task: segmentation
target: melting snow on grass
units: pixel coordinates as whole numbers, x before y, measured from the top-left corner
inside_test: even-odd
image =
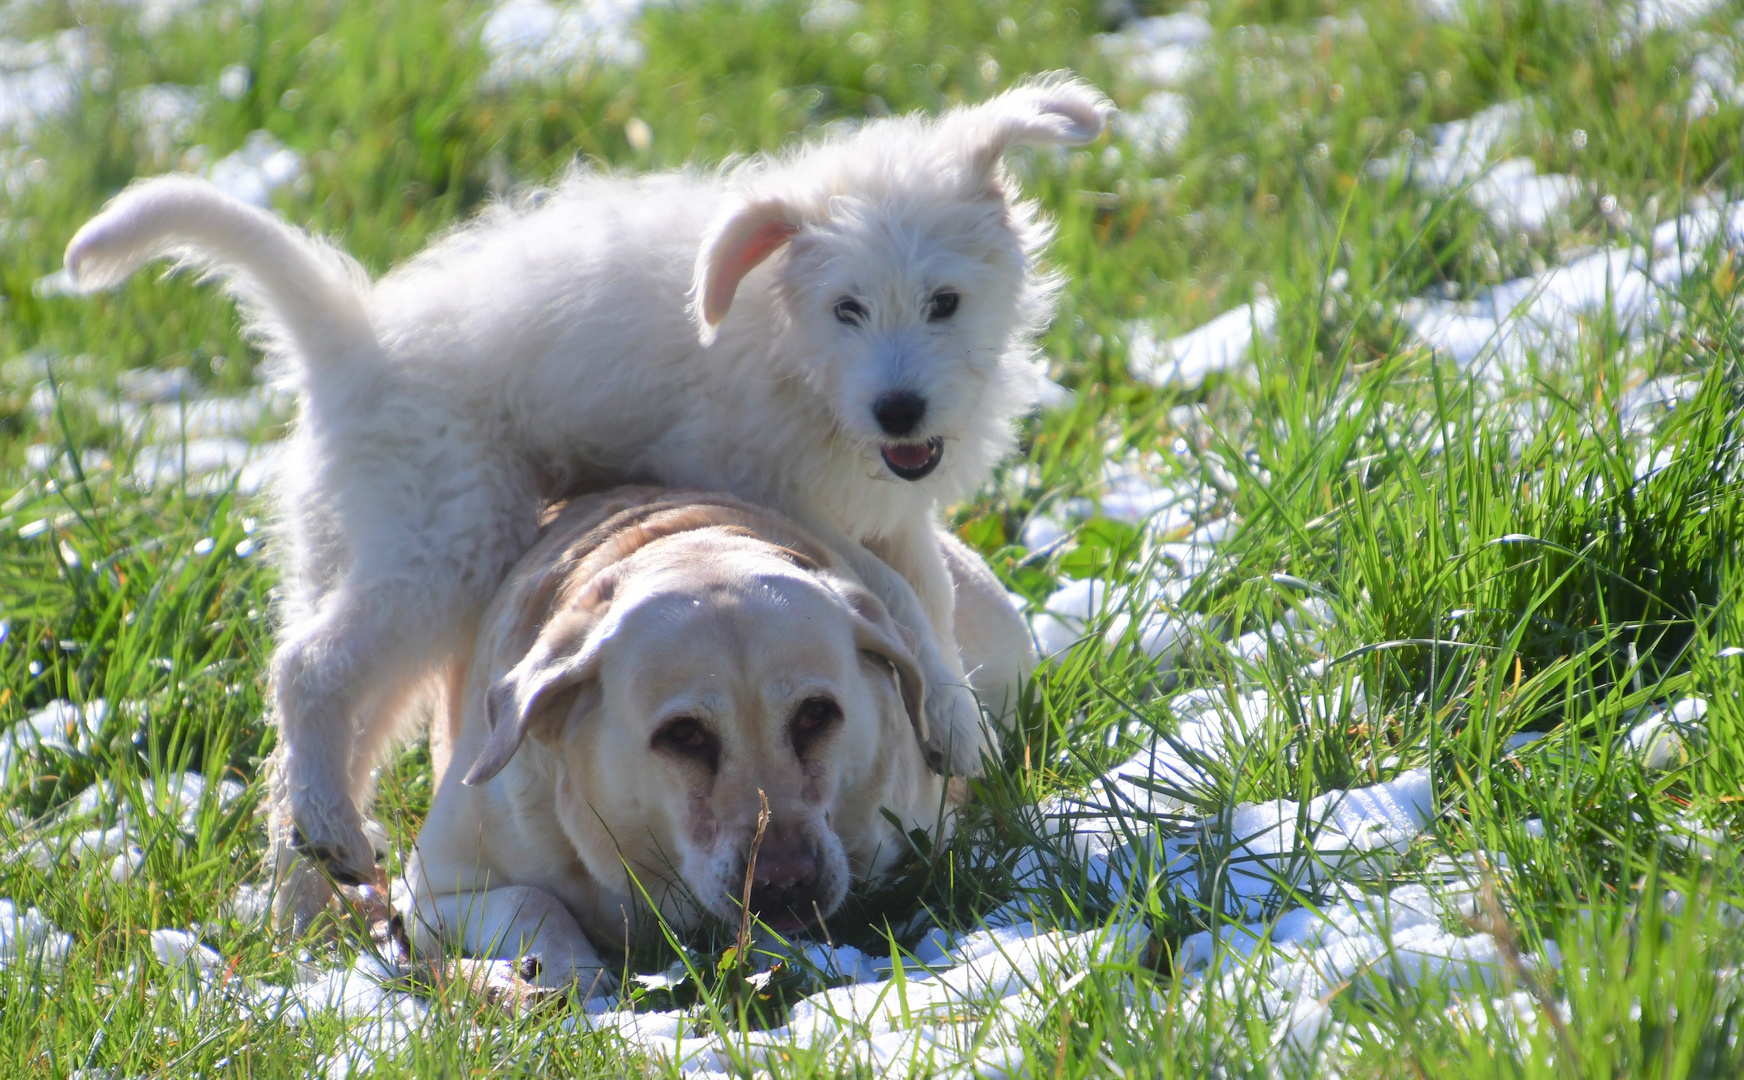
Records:
[[[51,37],[28,41],[0,37],[0,133],[20,138],[29,138],[44,120],[67,112],[77,103],[83,79],[91,65],[92,49],[87,35],[82,30],[67,30]]]
[[[1196,813],[1191,793],[1210,786],[1209,767],[1234,761],[1282,706],[1360,718],[1367,704],[1325,676],[1318,634],[1334,613],[1310,593],[1277,625],[1227,642],[1174,609],[1231,532],[1212,455],[1196,482],[1164,484],[1154,457],[1112,461],[1091,498],[1034,517],[1022,541],[1037,553],[1065,544],[1091,513],[1141,528],[1146,571],[1128,588],[1093,580],[1066,582],[1029,616],[1042,654],[1057,655],[1089,635],[1136,644],[1163,668],[1187,645],[1215,643],[1249,666],[1283,657],[1316,689],[1287,704],[1252,684],[1175,694],[1169,704],[1178,726],[1077,793],[1035,807],[1034,830],[1048,842],[1015,858],[1019,894],[968,934],[921,926],[913,953],[891,958],[810,943],[797,958],[820,975],[819,990],[796,1005],[781,1028],[726,1039],[692,1012],[637,1012],[623,999],[594,1000],[568,1027],[612,1032],[695,1076],[724,1075],[800,1046],[877,1071],[1014,1075],[1025,1066],[1019,1033],[1090,969],[1147,962],[1159,944],[1128,919],[1076,930],[1046,929],[1039,909],[1067,883],[1117,897],[1136,882],[1155,880],[1225,920],[1174,945],[1173,967],[1194,985],[1187,999],[1254,991],[1280,1049],[1314,1055],[1342,1034],[1327,1001],[1338,989],[1380,981],[1465,988],[1495,1013],[1530,1023],[1542,1003],[1486,996],[1509,965],[1554,968],[1555,946],[1523,959],[1478,927],[1473,868],[1448,865],[1446,881],[1398,886],[1384,881],[1436,814],[1434,777],[1420,767],[1371,785]],[[1420,297],[1398,312],[1418,342],[1500,388],[1576,348],[1591,319],[1606,315],[1636,341],[1679,321],[1678,285],[1713,247],[1744,249],[1744,203],[1710,207],[1660,225],[1645,245],[1605,248],[1460,301]],[[265,480],[275,448],[249,439],[285,409],[264,390],[234,397],[204,396],[183,372],[143,372],[125,379],[116,392],[64,391],[140,443],[129,478],[143,488],[185,481],[255,490]],[[341,1077],[405,1047],[429,1006],[404,988],[405,970],[366,953],[347,969],[310,973],[290,987],[226,980],[227,962],[196,927],[153,930],[151,951],[193,999],[219,998],[241,1013],[298,1025],[319,1012],[348,1020],[352,1039],[327,1070]],[[1516,101],[1443,126],[1382,168],[1432,192],[1460,193],[1507,231],[1543,231],[1588,192],[1573,177],[1539,174],[1530,159],[1503,157],[1528,129],[1532,105]],[[48,871],[68,860],[106,859],[117,882],[138,871],[149,835],[235,803],[243,788],[187,773],[127,792],[96,784],[16,853]],[[562,77],[595,64],[636,65],[643,54],[633,28],[646,0],[505,0],[479,26],[496,85]],[[1170,154],[1188,132],[1187,100],[1176,91],[1208,64],[1214,30],[1200,11],[1140,20],[1098,45],[1147,96],[1120,121],[1122,134],[1145,155]],[[1156,385],[1196,387],[1215,373],[1239,370],[1273,334],[1278,304],[1264,296],[1171,339],[1144,322],[1130,327],[1127,360],[1133,378]],[[20,135],[73,103],[90,58],[83,36],[72,31],[40,42],[0,42],[0,129]],[[0,733],[0,774],[41,755],[88,753],[99,731],[128,710],[59,702]],[[1702,742],[1707,703],[1691,698],[1643,710],[1620,739],[1648,768],[1675,768]],[[206,167],[213,181],[258,206],[302,174],[301,158],[259,131],[240,150]],[[190,88],[163,86],[135,90],[122,104],[153,154],[171,155],[184,141],[205,99]],[[63,962],[72,941],[36,910],[0,898],[0,965]],[[1691,74],[1696,100],[1739,100],[1734,51],[1726,40],[1707,39]],[[1631,386],[1621,404],[1625,425],[1640,432],[1689,390],[1677,379]],[[1636,6],[1640,29],[1686,24],[1718,9],[1714,0],[1655,0]],[[837,0],[807,9],[807,30],[835,29],[859,17],[858,4]],[[243,886],[226,912],[247,922],[265,915],[265,894]],[[62,471],[63,452],[47,444],[29,449],[33,468]],[[42,384],[31,405],[46,420],[64,403]],[[1445,2],[1428,5],[1448,19],[1461,9]]]
[[[541,0],[506,0],[493,8],[482,24],[479,37],[492,61],[485,82],[497,86],[567,77],[597,64],[631,68],[643,60],[643,47],[635,32],[635,22],[649,0],[584,0],[560,5]]]
[[[1134,378],[1157,386],[1170,385],[1192,388],[1202,384],[1209,375],[1234,369],[1248,362],[1253,342],[1269,338],[1275,324],[1278,304],[1268,297],[1261,297],[1252,303],[1221,314],[1204,325],[1172,339],[1159,339],[1153,326],[1140,321],[1129,325],[1127,370]]]
[[[43,431],[58,431],[57,409],[68,408],[84,411],[117,429],[132,453],[121,455],[127,484],[147,491],[184,483],[195,492],[217,493],[234,488],[245,495],[260,491],[269,480],[281,449],[277,441],[263,441],[258,437],[291,414],[291,401],[267,387],[256,386],[236,395],[207,393],[185,368],[141,369],[120,373],[110,390],[86,384],[69,385],[61,380],[83,368],[80,359],[63,360],[42,354],[31,354],[10,361],[4,376],[10,385],[31,386],[29,404]],[[28,467],[66,481],[74,476],[74,465],[64,444],[43,442],[25,448]],[[89,476],[114,467],[115,454],[87,449],[78,452],[77,470]]]
[[[1533,277],[1513,280],[1482,291],[1467,301],[1416,300],[1400,312],[1420,341],[1454,362],[1505,388],[1511,380],[1531,373],[1533,362],[1549,366],[1579,350],[1583,327],[1596,318],[1609,316],[1623,334],[1638,342],[1650,332],[1667,330],[1682,315],[1677,293],[1683,278],[1706,264],[1709,248],[1744,250],[1744,204],[1710,208],[1662,223],[1652,233],[1650,247],[1606,247]]]

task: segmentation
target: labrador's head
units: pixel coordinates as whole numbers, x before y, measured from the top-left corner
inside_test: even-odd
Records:
[[[736,922],[764,801],[770,813],[750,869],[752,910],[771,927],[793,931],[828,915],[842,902],[851,881],[877,875],[899,856],[902,840],[880,811],[888,808],[908,828],[936,825],[942,786],[921,758],[923,685],[910,649],[880,603],[859,585],[793,550],[729,526],[700,529],[662,538],[598,574],[553,610],[522,658],[488,690],[492,734],[466,782],[486,781],[516,754],[544,754],[555,776],[557,815],[586,868],[597,880],[627,887],[626,868],[669,915],[696,909]]]

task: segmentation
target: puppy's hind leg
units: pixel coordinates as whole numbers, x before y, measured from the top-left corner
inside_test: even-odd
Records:
[[[351,803],[362,813],[366,840],[379,835],[379,826],[372,824],[370,811],[376,786],[374,772],[394,738],[404,733],[410,723],[425,718],[433,707],[432,733],[448,724],[436,679],[448,677],[446,670],[437,675],[418,669],[415,657],[385,657],[361,693],[353,710],[351,765],[348,770]],[[269,838],[274,885],[274,916],[277,924],[301,934],[326,910],[333,895],[329,875],[334,873],[317,852],[309,851],[310,859],[299,856],[298,846],[306,847],[306,839],[295,822],[287,766],[289,739],[281,739],[269,763]],[[333,874],[343,881],[350,875]],[[371,842],[372,857],[378,848]]]
[[[272,904],[274,924],[301,937],[326,909],[333,893],[330,883],[320,868],[298,854],[294,846],[295,827],[293,823],[285,764],[286,744],[281,737],[267,764],[268,867],[273,885]]]
[[[405,590],[386,586],[360,590],[343,585],[326,596],[314,617],[290,630],[273,657],[272,671],[281,729],[286,800],[294,826],[293,847],[323,865],[341,883],[358,885],[374,878],[374,848],[365,835],[356,798],[359,749],[379,749],[382,726],[392,727],[398,718],[397,708],[387,708],[385,717],[368,715],[371,705],[397,705],[402,696],[394,691],[415,675],[414,660],[440,637],[442,621],[406,602]]]

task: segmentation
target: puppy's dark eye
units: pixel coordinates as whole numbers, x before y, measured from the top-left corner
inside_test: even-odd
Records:
[[[957,311],[960,300],[959,294],[952,290],[946,289],[939,291],[932,296],[928,304],[927,313],[928,322],[939,321],[950,317]]]
[[[713,734],[700,722],[691,718],[679,718],[664,725],[654,735],[652,744],[655,749],[706,765],[712,770],[717,767],[719,756],[719,743]]]
[[[834,312],[836,319],[844,324],[858,326],[863,324],[869,313],[867,307],[859,301],[851,297],[843,297],[837,301],[834,307]]]
[[[796,754],[802,755],[837,726],[842,718],[841,710],[835,701],[825,697],[815,697],[802,702],[789,725],[790,735]]]

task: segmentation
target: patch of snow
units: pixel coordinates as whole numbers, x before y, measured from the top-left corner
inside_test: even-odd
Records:
[[[33,964],[56,968],[64,964],[72,944],[71,937],[60,931],[33,906],[22,910],[10,899],[0,899],[0,968],[20,963]]]
[[[1157,386],[1199,387],[1211,373],[1232,370],[1246,363],[1255,342],[1269,340],[1276,323],[1277,303],[1269,297],[1260,297],[1250,304],[1226,312],[1197,328],[1172,339],[1159,339],[1152,324],[1141,322],[1129,325],[1127,369],[1135,379]]]
[[[124,370],[117,377],[117,385],[124,399],[133,402],[179,402],[197,393],[198,387],[191,373],[186,367],[148,368]]]
[[[255,432],[278,416],[288,414],[290,404],[278,394],[259,387],[244,394],[232,396],[201,396],[156,406],[124,417],[123,424],[130,437],[159,442],[176,442],[183,438],[203,439],[246,436]]]
[[[244,64],[233,64],[224,68],[215,84],[217,93],[226,100],[235,101],[239,100],[245,95],[252,84],[252,71]]]
[[[263,922],[270,911],[271,898],[268,892],[260,887],[245,883],[238,886],[232,894],[220,907],[219,912],[222,917],[247,925]]]
[[[0,37],[0,132],[27,139],[45,120],[69,112],[78,100],[82,81],[92,64],[94,49],[84,30],[72,29],[44,38],[28,41]]]
[[[1688,65],[1691,94],[1686,107],[1692,118],[1699,118],[1715,114],[1722,105],[1744,105],[1744,87],[1739,78],[1739,58],[1737,37],[1694,35]]]
[[[1632,4],[1625,7],[1620,17],[1632,23],[1636,32],[1645,33],[1656,30],[1673,30],[1683,28],[1701,20],[1725,6],[1727,0],[1637,0]]]
[[[182,828],[192,828],[201,809],[210,800],[220,809],[231,806],[246,793],[246,786],[229,777],[212,784],[202,773],[186,771],[157,779],[148,777],[140,779],[139,790],[144,802],[155,813],[171,813]],[[112,781],[104,780],[87,788],[68,806],[71,815],[116,815],[125,826],[137,813],[139,806],[123,799],[121,789]]]
[[[1188,99],[1182,94],[1170,91],[1156,91],[1147,95],[1135,110],[1122,110],[1115,119],[1115,131],[1128,140],[1143,156],[1153,159],[1172,155],[1184,140],[1190,127],[1191,113]]]
[[[182,149],[190,143],[195,129],[205,110],[205,99],[201,91],[191,87],[174,84],[153,84],[124,92],[120,100],[122,118],[137,130],[147,159],[161,167],[176,159]]]
[[[1560,174],[1538,175],[1534,162],[1525,158],[1516,158],[1499,163],[1475,179],[1467,190],[1467,198],[1500,228],[1513,232],[1541,232],[1566,215],[1570,207],[1589,192],[1587,186],[1576,178]]]
[[[9,199],[17,199],[48,177],[48,162],[25,146],[0,149],[0,188]],[[9,239],[16,224],[0,219],[0,240]]]
[[[15,761],[36,750],[55,750],[65,753],[86,753],[92,748],[95,736],[102,728],[109,714],[108,703],[102,699],[95,699],[82,707],[64,699],[55,701],[0,732],[0,779],[7,775]]]
[[[1416,0],[1416,7],[1423,16],[1432,21],[1448,23],[1462,23],[1465,19],[1465,5],[1468,0]]]
[[[878,1075],[935,1075],[944,1070],[966,1070],[972,1075],[999,1075],[1024,1059],[1016,1044],[1016,1024],[1040,1018],[1058,985],[1096,966],[1131,963],[1148,943],[1148,932],[1137,926],[1117,925],[1085,933],[1039,932],[1032,926],[966,935],[946,942],[938,958],[953,962],[939,971],[910,971],[898,990],[892,981],[862,982],[816,993],[794,1005],[786,1024],[727,1045],[685,1013],[638,1013],[606,1007],[573,1017],[564,1025],[575,1030],[613,1033],[666,1062],[688,1077],[734,1076],[733,1051],[755,1064],[772,1065],[797,1046],[818,1054],[836,1070],[871,1069]]]
[[[150,932],[149,939],[153,952],[160,964],[167,968],[186,971],[196,977],[209,980],[217,977],[224,971],[224,960],[217,951],[201,943],[198,936],[189,931],[161,929]]]
[[[147,490],[160,489],[184,482],[191,491],[217,495],[232,488],[244,495],[256,494],[268,484],[276,466],[280,447],[277,443],[254,444],[236,438],[192,438],[181,444],[161,444],[142,447],[134,458],[129,480],[137,487]]]
[[[1048,514],[1036,514],[1026,522],[1021,537],[1022,545],[1032,551],[1041,551],[1050,549],[1072,534],[1072,525],[1056,516]]]
[[[142,32],[149,35],[161,32],[178,19],[204,6],[207,0],[112,0],[117,6],[133,10],[136,14],[137,24]]]
[[[273,193],[297,182],[304,175],[304,163],[301,155],[285,146],[267,130],[257,130],[247,135],[242,148],[210,164],[204,171],[207,178],[222,191],[241,201],[264,208],[269,207]]]
[[[1714,242],[1735,251],[1744,249],[1744,201],[1727,207],[1705,210],[1663,223],[1653,231],[1653,248],[1605,248],[1550,269],[1535,278],[1516,279],[1483,291],[1471,300],[1456,302],[1420,299],[1407,302],[1399,312],[1419,340],[1462,367],[1478,369],[1497,381],[1528,371],[1533,359],[1553,363],[1579,348],[1582,324],[1608,311],[1624,334],[1638,340],[1651,328],[1665,328],[1681,314],[1674,289],[1698,263],[1701,249]]]
[[[1075,393],[1044,374],[1038,374],[1035,383],[1036,407],[1043,410],[1070,406],[1075,399]]]
[[[1420,140],[1406,151],[1374,163],[1370,169],[1380,175],[1402,172],[1425,191],[1444,192],[1465,188],[1467,198],[1500,228],[1512,231],[1542,231],[1566,213],[1588,190],[1578,179],[1557,174],[1540,176],[1531,160],[1517,157],[1492,164],[1495,154],[1524,135],[1532,120],[1531,103],[1520,99],[1489,107],[1470,117],[1438,126],[1432,147]]]
[[[645,52],[634,27],[648,0],[581,0],[560,5],[543,0],[505,0],[493,8],[480,29],[480,39],[492,61],[484,79],[487,85],[500,86],[562,78],[595,66],[637,67]]]
[[[1209,62],[1214,29],[1204,15],[1193,10],[1135,20],[1117,33],[1098,35],[1095,43],[1103,54],[1119,66],[1126,77],[1134,82],[1159,88],[1179,88],[1198,76]]]
[[[1688,762],[1692,747],[1699,748],[1705,744],[1705,720],[1709,704],[1701,698],[1685,698],[1665,709],[1657,710],[1631,729],[1625,737],[1625,744],[1646,768],[1663,771],[1676,768]]]
[[[1420,140],[1409,149],[1370,166],[1379,175],[1402,172],[1423,189],[1440,193],[1465,188],[1466,197],[1499,228],[1511,231],[1542,231],[1561,218],[1588,190],[1584,183],[1573,177],[1556,174],[1539,176],[1531,159],[1514,158],[1491,164],[1497,153],[1524,135],[1532,120],[1532,105],[1523,99],[1491,106],[1466,119],[1443,124],[1436,129],[1432,147]]]
[[[862,12],[862,6],[854,0],[814,0],[800,16],[800,24],[803,30],[809,33],[820,33],[837,31],[857,20]]]

